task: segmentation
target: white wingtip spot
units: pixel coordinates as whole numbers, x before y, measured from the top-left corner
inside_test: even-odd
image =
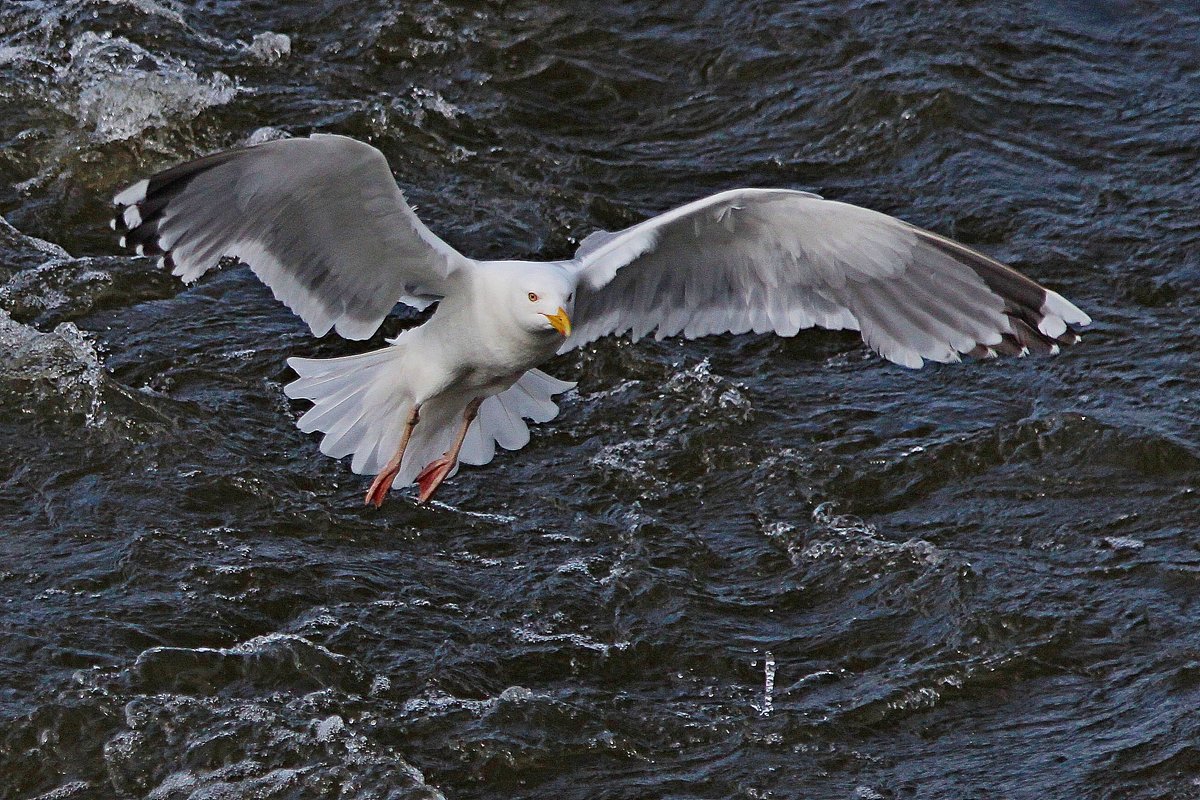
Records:
[[[119,247],[125,248],[126,244],[126,237],[122,235],[119,239]]]
[[[119,193],[113,198],[113,203],[124,206],[132,205],[139,202],[145,198],[148,185],[150,179],[142,179]]]
[[[1089,315],[1084,312],[1059,294],[1053,291],[1047,290],[1045,300],[1040,310],[1043,315],[1048,319],[1052,316],[1057,317],[1062,322],[1070,324],[1087,325],[1092,321]]]
[[[117,228],[117,222],[116,218],[112,218],[114,219],[111,219],[109,224],[111,229],[115,231]]]
[[[144,255],[144,245],[138,244],[135,249],[136,255],[140,256]]]
[[[1067,324],[1060,316],[1054,315],[1047,315],[1038,323],[1038,330],[1043,334],[1052,338],[1056,338],[1063,335],[1067,330]]]
[[[123,215],[123,219],[127,228],[131,230],[141,225],[142,219],[139,210],[136,205],[131,205],[126,208]]]

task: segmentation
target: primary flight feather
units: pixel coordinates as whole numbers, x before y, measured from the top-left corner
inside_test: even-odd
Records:
[[[426,502],[460,463],[487,464],[497,446],[518,450],[530,439],[525,420],[544,422],[558,414],[552,397],[573,387],[536,369],[555,355],[609,334],[697,337],[715,333],[770,332],[790,337],[805,328],[855,329],[883,357],[908,367],[959,360],[961,354],[984,356],[1051,353],[1080,339],[1072,328],[1091,322],[1074,304],[987,256],[887,215],[802,192],[778,189],[735,189],[704,198],[621,231],[591,233],[571,260],[554,262],[478,261],[464,257],[431,232],[409,208],[381,152],[367,144],[342,136],[315,134],[308,138],[279,140],[200,158],[135,183],[114,197],[122,244],[141,254],[158,255],[174,274],[191,283],[228,255],[244,262],[319,337],[331,330],[348,339],[368,339],[397,302],[436,309],[425,323],[402,333],[381,350],[344,358],[287,360],[299,378],[284,389],[289,396],[314,402],[297,424],[304,432],[323,431],[322,452],[337,458],[352,455],[352,471],[376,476],[365,500],[379,506],[393,485],[419,484],[418,502]]]

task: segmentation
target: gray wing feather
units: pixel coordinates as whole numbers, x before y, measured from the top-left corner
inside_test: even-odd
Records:
[[[158,254],[185,282],[193,282],[227,256],[246,262],[260,279],[320,337],[334,327],[344,338],[368,339],[398,301],[422,308],[445,294],[450,274],[473,263],[438,238],[416,217],[394,181],[384,155],[372,146],[341,136],[316,134],[309,138],[280,140],[209,156],[172,168],[133,185],[113,198],[120,211],[113,225],[124,232],[121,243],[145,254]]]
[[[962,354],[985,355],[1052,352],[1079,339],[1069,326],[1089,324],[1091,318],[1068,301],[994,260],[951,241],[878,212],[789,190],[738,189],[702,199],[617,233],[594,234],[585,239],[573,263],[579,279],[573,317],[574,331],[564,351],[609,334],[697,337],[716,333],[773,332],[789,336],[810,327],[859,330],[867,344],[891,361],[916,368],[926,360],[953,362]]]

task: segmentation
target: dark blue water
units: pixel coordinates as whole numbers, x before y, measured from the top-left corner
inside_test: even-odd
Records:
[[[0,216],[0,328],[0,797],[5,798],[905,798],[1200,798],[1200,443],[1196,292],[1200,285],[1200,12],[1185,2],[460,3],[5,0],[0,7]],[[618,228],[707,193],[742,185],[802,188],[895,214],[989,252],[1068,296],[1095,318],[1081,345],[1055,358],[976,362],[908,371],[875,358],[851,333],[718,337],[690,343],[604,341],[551,363],[550,372],[580,384],[527,448],[456,476],[428,509],[395,495],[379,512],[361,506],[366,484],[293,427],[304,407],[283,397],[287,355],[344,355],[377,345],[313,339],[244,269],[229,269],[187,289],[146,260],[120,256],[107,228],[111,193],[153,170],[224,147],[314,129],[358,136],[380,147],[429,226],[472,257],[565,258],[590,230]],[[413,323],[417,316],[389,319],[385,334]]]

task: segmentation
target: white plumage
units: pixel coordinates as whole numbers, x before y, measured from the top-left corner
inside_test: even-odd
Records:
[[[314,402],[297,424],[306,432],[324,432],[321,451],[336,458],[350,456],[354,472],[378,475],[366,499],[379,504],[392,484],[418,482],[422,502],[463,462],[482,465],[492,459],[496,446],[519,450],[530,438],[525,421],[546,422],[558,413],[552,397],[572,387],[535,369],[555,354],[610,334],[698,337],[715,333],[772,332],[789,337],[806,328],[855,329],[882,356],[909,367],[971,355],[1050,353],[1079,340],[1071,325],[1088,325],[1090,318],[1067,300],[980,253],[886,215],[802,192],[779,189],[736,189],[695,201],[617,233],[599,231],[585,238],[573,259],[554,262],[478,262],[460,254],[427,229],[407,204],[379,150],[350,138],[320,134],[304,139],[279,140],[201,158],[139,181],[114,197],[122,245],[156,256],[186,282],[195,281],[227,255],[244,261],[319,337],[332,329],[350,340],[370,337],[398,301],[420,308],[439,303],[429,321],[403,333],[382,350],[336,359],[288,359],[299,378],[286,387],[287,396]]]

